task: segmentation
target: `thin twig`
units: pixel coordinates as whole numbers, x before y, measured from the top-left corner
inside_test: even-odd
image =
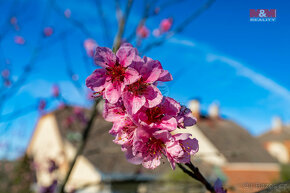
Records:
[[[66,37],[64,37],[62,44],[63,50],[63,54],[66,65],[66,70],[71,81],[74,86],[75,86],[81,96],[83,93],[82,87],[81,84],[77,81],[79,80],[74,80],[73,77],[75,74],[72,69],[72,66],[69,56],[67,44],[68,43]]]
[[[166,42],[166,40],[170,39],[170,38],[178,33],[182,32],[185,28],[186,27],[195,19],[199,16],[213,4],[215,0],[208,0],[207,2],[196,11],[187,18],[179,25],[174,30],[170,32],[164,37],[149,44],[140,52],[143,54],[147,52],[154,47],[159,46]]]
[[[76,154],[73,159],[70,165],[70,167],[65,177],[63,182],[60,187],[58,193],[64,193],[65,191],[65,187],[69,179],[76,162],[79,156],[82,154],[87,142],[89,135],[90,132],[93,127],[93,124],[95,119],[97,115],[97,106],[101,99],[101,97],[98,97],[95,101],[92,111],[91,116],[89,120],[87,125],[82,134],[82,139],[78,148]]]
[[[198,168],[194,166],[191,162],[184,164],[191,170],[186,169],[182,164],[177,163],[177,164],[184,173],[185,173],[196,180],[202,183],[206,188],[206,189],[212,193],[216,193],[213,186],[210,184],[200,172]]]
[[[93,35],[88,29],[83,22],[80,21],[72,17],[71,16],[68,20],[67,18],[68,21],[83,32],[86,36],[90,37],[94,37]],[[57,4],[55,0],[53,0],[52,3],[53,8],[54,8],[59,15],[65,18],[66,18],[64,14],[64,12]]]
[[[131,8],[133,1],[134,0],[128,0],[127,5],[125,11],[125,12],[122,17],[119,23],[118,31],[116,36],[114,42],[113,52],[116,52],[120,46],[121,44],[122,39],[125,29],[126,22],[128,18]]]
[[[206,188],[206,189],[212,193],[215,193],[214,187],[212,186],[200,172],[198,168],[194,166],[190,161],[189,163],[184,164],[193,172],[193,173],[195,177],[195,179],[202,183]]]
[[[154,2],[155,2],[157,1],[149,2],[148,1],[148,0],[143,1],[145,2],[144,5],[145,3],[144,7],[143,16],[140,21],[137,25],[138,26],[135,26],[132,32],[129,36],[130,37],[126,38],[126,41],[129,42],[136,36],[136,32],[138,28],[144,25],[149,16],[150,10],[151,7],[154,6]]]
[[[103,10],[102,5],[100,0],[97,0],[96,3],[97,9],[100,16],[101,21],[103,28],[104,35],[104,39],[106,39],[107,43],[110,44],[110,42],[111,34],[110,29],[107,22],[104,11]]]
[[[50,0],[47,2],[47,6],[40,26],[41,26],[38,38],[36,42],[38,42],[38,44],[34,49],[28,63],[25,66],[22,73],[20,75],[18,79],[14,82],[10,88],[6,90],[6,92],[1,93],[0,98],[0,109],[1,107],[1,106],[7,98],[11,98],[12,95],[18,92],[15,91],[20,87],[20,86],[24,84],[28,77],[28,75],[32,70],[32,69],[36,62],[40,52],[42,48],[42,40],[43,36],[41,32],[42,32],[46,19],[50,10]]]

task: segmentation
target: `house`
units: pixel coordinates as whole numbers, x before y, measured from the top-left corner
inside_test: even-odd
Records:
[[[211,106],[207,115],[200,113],[198,101],[194,100],[190,102],[189,107],[198,120],[197,125],[183,129],[179,129],[178,132],[187,132],[191,133],[193,137],[198,138],[200,147],[199,151],[192,160],[212,183],[218,177],[224,180],[232,192],[240,192],[247,188],[251,188],[249,192],[253,192],[260,188],[254,187],[257,184],[267,184],[279,178],[279,166],[276,160],[264,149],[260,143],[243,128],[232,121],[222,118],[219,114],[219,108],[215,105]],[[66,187],[69,190],[83,188],[85,192],[114,192],[115,189],[122,193],[120,186],[130,182],[131,185],[125,188],[123,192],[149,192],[152,187],[161,188],[165,186],[155,185],[144,185],[144,183],[160,180],[164,175],[174,175],[167,161],[155,170],[149,170],[142,167],[128,163],[120,147],[112,142],[113,137],[108,134],[108,130],[112,127],[112,124],[105,121],[102,117],[102,110],[99,106],[99,112],[90,135],[89,139],[82,156],[78,159],[68,183]],[[33,136],[27,149],[27,154],[32,157],[37,164],[42,165],[38,168],[48,168],[49,164],[48,160],[54,160],[59,166],[58,174],[62,179],[68,170],[69,164],[76,152],[76,149],[81,138],[81,132],[84,128],[86,120],[90,114],[90,110],[72,107],[68,106],[45,115],[40,118],[35,128]],[[45,186],[50,184],[55,176],[47,173],[45,169],[35,171],[39,186]],[[171,187],[169,192],[176,192],[172,187],[181,187],[170,183]],[[182,191],[193,190],[192,187]],[[202,191],[199,186],[193,186]],[[194,183],[187,183],[188,186]]]
[[[26,155],[15,160],[0,160],[0,193],[32,193],[33,186],[32,188],[32,186],[35,181],[35,174],[32,162]]]
[[[195,159],[200,159],[218,168],[218,176],[226,181],[227,186],[231,192],[253,192],[264,188],[261,184],[267,184],[271,183],[275,180],[279,179],[279,175],[280,169],[276,159],[271,156],[263,147],[257,139],[247,132],[247,130],[230,120],[222,118],[219,113],[219,108],[216,104],[211,105],[208,111],[208,115],[200,114],[200,105],[198,100],[192,100],[189,105],[189,107],[192,111],[194,115],[198,119],[197,124],[186,129],[186,131],[180,130],[180,132],[189,132],[199,140],[199,151]]]
[[[102,111],[100,107],[92,129],[90,133],[89,138],[83,153],[77,161],[67,184],[66,189],[68,191],[75,189],[80,189],[87,193],[94,193],[98,192],[107,193],[118,191],[119,192],[144,192],[156,185],[148,187],[143,184],[160,178],[168,173],[173,172],[170,166],[165,159],[163,164],[154,170],[146,169],[140,165],[133,165],[126,160],[125,156],[120,147],[112,142],[113,138],[108,132],[112,128],[112,123],[106,122],[102,116]],[[89,118],[90,110],[74,107],[67,106],[42,116],[39,120],[36,126],[29,145],[27,149],[27,153],[34,161],[40,170],[36,170],[36,175],[38,186],[49,186],[56,177],[56,175],[48,173],[50,159],[58,165],[57,177],[63,179],[68,170],[69,164],[73,158],[81,138],[81,133],[84,128],[86,119]],[[159,184],[156,188],[161,188]],[[200,185],[195,187],[200,189]],[[194,183],[189,184],[192,187]]]
[[[258,138],[270,154],[275,157],[282,163],[290,163],[290,125],[284,125],[279,117],[274,117],[272,121],[272,128],[268,131],[260,136]]]

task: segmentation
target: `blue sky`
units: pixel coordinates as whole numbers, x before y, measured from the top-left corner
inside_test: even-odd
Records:
[[[290,123],[290,80],[289,76],[290,28],[289,24],[290,16],[289,12],[290,2],[284,1],[257,0],[233,1],[217,0],[207,11],[186,28],[184,32],[175,36],[166,43],[146,53],[149,57],[160,60],[164,68],[170,70],[175,80],[163,86],[164,93],[186,105],[191,98],[201,98],[202,111],[206,112],[209,105],[213,103],[219,104],[222,116],[234,120],[255,135],[265,132],[270,126],[272,116],[280,116],[285,123]],[[40,53],[34,68],[27,81],[5,105],[1,114],[8,113],[36,102],[35,98],[41,97],[45,98],[51,96],[51,86],[55,83],[59,84],[64,97],[71,104],[90,106],[89,102],[84,99],[86,95],[84,80],[94,68],[91,60],[84,60],[82,42],[88,37],[55,11],[50,9],[45,20],[45,26],[53,26],[56,34],[67,31],[67,48],[73,70],[78,73],[80,78],[79,83],[83,85],[83,92],[79,93],[72,84],[66,72],[66,68],[64,64],[62,40],[54,41],[53,36],[43,41],[45,49]],[[22,31],[16,33],[12,29],[1,43],[3,49],[1,58],[9,58],[12,64],[13,74],[15,80],[29,59],[31,51],[37,42],[37,37],[41,28],[40,22],[45,10],[47,0],[40,0],[36,2],[31,0],[21,1],[14,9],[21,10],[18,15]],[[0,144],[13,144],[8,157],[13,157],[17,156],[15,149],[25,149],[33,131],[36,122],[39,116],[38,112],[34,111],[11,122],[0,122]],[[97,13],[94,1],[71,1],[67,0],[58,5],[63,10],[69,7],[72,11],[72,17],[82,22],[100,46],[111,46],[112,41],[108,43],[103,37],[101,21]],[[174,18],[174,27],[205,1],[188,1],[187,0],[169,8],[150,20],[146,24],[151,31],[158,26],[162,18],[170,16]],[[277,21],[272,23],[249,22],[249,9],[264,9],[262,8],[277,9]],[[104,1],[103,8],[111,30],[111,38],[116,31],[116,22],[113,1]],[[131,13],[131,17],[127,26],[127,32],[131,32],[141,16],[142,10],[142,3],[136,1]],[[28,41],[26,46],[14,45],[13,38],[18,33]],[[0,8],[1,14],[7,16],[11,3],[1,1]],[[52,102],[47,110],[52,110],[57,106],[57,102]],[[146,44],[153,39],[152,35],[142,43]],[[0,155],[4,156],[7,152],[2,148]],[[1,27],[4,22],[1,17]]]

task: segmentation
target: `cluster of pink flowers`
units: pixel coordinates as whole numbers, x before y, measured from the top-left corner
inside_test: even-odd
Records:
[[[149,36],[150,32],[148,28],[144,25],[142,25],[138,27],[136,32],[138,36],[138,37],[143,38],[147,38]]]
[[[19,27],[17,18],[15,16],[11,17],[10,22],[10,23],[14,28],[17,32],[18,31],[20,30],[20,27]]]
[[[172,98],[163,96],[157,86],[157,82],[164,82],[172,80],[172,76],[168,71],[163,69],[160,62],[147,57],[141,58],[138,54],[137,50],[127,43],[121,46],[115,54],[108,48],[104,47],[97,47],[94,58],[95,64],[101,67],[97,69],[87,78],[86,83],[87,87],[91,88],[95,93],[103,97],[105,101],[103,116],[108,121],[113,122],[113,126],[109,133],[115,136],[114,142],[120,145],[125,153],[128,161],[134,164],[141,164],[146,168],[153,169],[160,165],[163,155],[167,158],[174,170],[176,163],[186,163],[190,162],[190,157],[198,151],[198,140],[190,138],[192,134],[174,132],[178,128],[184,128],[195,124],[196,120],[189,109],[181,105]]]
[[[169,31],[170,31],[171,27],[172,29],[173,19],[171,18],[166,18],[162,20],[158,29],[154,29],[153,31],[153,35],[156,37],[157,37]]]

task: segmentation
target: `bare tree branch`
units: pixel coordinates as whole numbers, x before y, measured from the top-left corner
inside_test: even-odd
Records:
[[[170,32],[164,37],[159,40],[157,40],[147,45],[141,52],[143,54],[147,52],[153,48],[154,47],[159,46],[166,42],[166,40],[167,40],[176,34],[182,32],[185,28],[186,27],[195,19],[199,16],[213,4],[215,0],[208,0],[205,4],[192,14],[187,18],[179,25],[176,28],[176,29]]]
[[[72,78],[76,75],[75,74],[72,69],[72,65],[70,59],[68,51],[67,42],[68,44],[66,37],[64,37],[62,44],[64,60],[65,60],[66,68],[67,73],[72,83],[78,91],[80,95],[82,95],[84,91],[83,92],[82,85],[77,81],[79,80],[75,80]]]
[[[94,121],[97,115],[97,106],[101,99],[101,97],[98,97],[95,101],[95,102],[93,106],[92,112],[90,116],[90,118],[87,125],[82,134],[82,139],[78,148],[76,154],[73,159],[70,165],[70,167],[64,179],[62,184],[60,186],[58,193],[64,193],[65,191],[65,187],[69,179],[76,162],[79,156],[82,154],[87,142],[89,135],[90,132],[93,126]]]
[[[117,51],[121,44],[122,38],[125,30],[125,26],[130,12],[133,1],[134,0],[128,0],[127,5],[125,11],[125,12],[122,17],[119,23],[118,31],[116,36],[114,42],[113,52],[116,52]]]
[[[97,0],[96,3],[97,9],[100,16],[101,21],[103,28],[104,35],[104,39],[106,39],[107,43],[110,44],[111,40],[111,34],[110,29],[107,22],[104,11],[103,10],[101,0]]]
[[[184,164],[191,170],[186,169],[182,164],[177,163],[177,164],[184,173],[185,173],[196,180],[202,183],[206,188],[206,189],[212,193],[216,193],[213,186],[210,184],[200,172],[198,168],[194,166],[191,162]]]

